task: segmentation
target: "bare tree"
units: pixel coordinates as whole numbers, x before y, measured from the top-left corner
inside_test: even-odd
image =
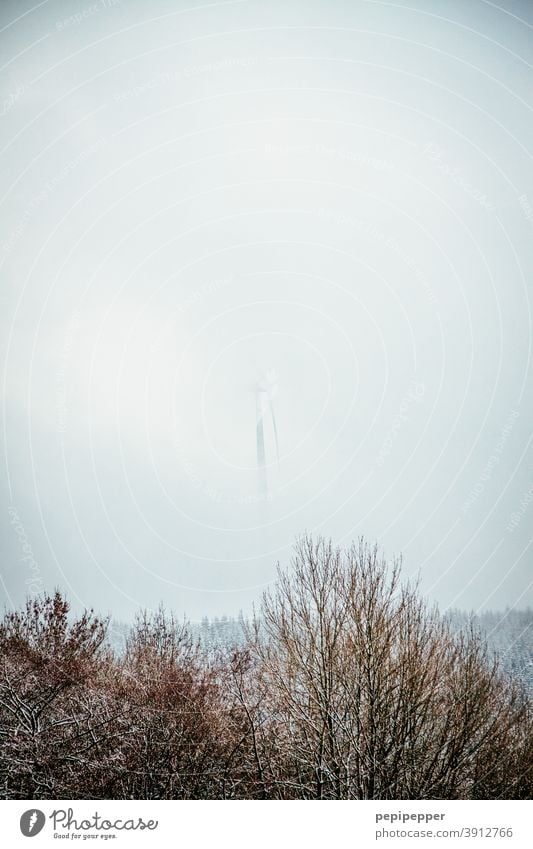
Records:
[[[54,793],[66,792],[72,778],[75,786],[80,760],[95,744],[91,718],[76,701],[76,696],[97,671],[105,635],[106,623],[89,612],[69,622],[69,605],[59,592],[27,601],[24,612],[8,612],[0,626],[0,725],[1,743],[0,772],[4,798],[37,798]]]
[[[160,609],[154,615],[140,614],[128,642],[125,655],[120,664],[114,698],[123,710],[123,726],[120,745],[120,760],[115,773],[112,795],[135,798],[214,798],[223,796],[228,783],[228,766],[234,746],[228,705],[221,682],[221,671],[213,661],[209,662],[191,637],[186,627]]]
[[[486,647],[475,632],[454,635],[446,621],[420,598],[415,587],[400,582],[400,561],[387,565],[376,548],[361,541],[343,552],[325,540],[306,537],[299,542],[290,569],[279,569],[275,588],[265,593],[249,648],[257,692],[264,694],[262,703],[249,710],[248,720],[255,747],[256,779],[263,786],[268,775],[269,796],[287,798],[465,798],[483,795],[488,786],[506,796],[524,792],[525,772],[519,780],[508,759],[503,770],[494,764],[512,742],[516,757],[530,745],[531,727],[524,696],[501,676],[495,663],[489,661]]]
[[[278,581],[264,594],[259,614],[246,629],[242,645],[202,649],[187,626],[161,610],[139,614],[122,653],[114,653],[105,644],[106,623],[89,611],[75,618],[60,593],[29,601],[23,611],[7,613],[0,625],[0,783],[3,798],[206,798],[317,799],[530,798],[532,790],[533,716],[527,691],[504,676],[473,624],[458,630],[422,599],[416,585],[401,582],[399,560],[388,564],[375,548],[362,541],[343,550],[323,539],[301,538],[289,568],[278,568]]]

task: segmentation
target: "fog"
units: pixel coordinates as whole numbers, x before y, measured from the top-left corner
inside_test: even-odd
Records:
[[[137,607],[164,604],[191,618],[248,611],[274,576],[276,561],[287,562],[296,534],[324,533],[342,545],[361,535],[378,542],[388,556],[403,554],[405,574],[419,577],[424,594],[441,605],[476,609],[531,605],[532,477],[531,422],[531,274],[533,269],[532,44],[533,8],[526,2],[296,2],[292,0],[208,3],[126,0],[1,3],[1,294],[3,422],[2,594],[8,607],[34,593],[60,586],[73,601],[127,619]],[[264,418],[266,497],[257,468],[257,388],[268,381]],[[278,434],[278,460],[270,402]]]

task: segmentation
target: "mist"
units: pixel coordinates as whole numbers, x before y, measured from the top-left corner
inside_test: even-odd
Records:
[[[531,73],[533,10],[529,3],[443,2],[257,2],[47,2],[36,5],[3,1],[0,12],[3,65],[0,99],[2,236],[0,240],[3,420],[2,595],[8,608],[45,589],[61,587],[73,601],[127,619],[136,608],[165,605],[192,618],[249,611],[304,531],[330,536],[342,546],[361,535],[378,542],[388,556],[403,555],[405,575],[419,578],[422,591],[441,606],[480,610],[533,604],[531,585],[531,290],[533,206]],[[263,422],[265,470],[257,468],[257,390],[267,379],[270,396]]]

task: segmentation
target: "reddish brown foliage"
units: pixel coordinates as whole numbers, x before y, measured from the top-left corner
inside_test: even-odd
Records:
[[[183,625],[161,611],[138,616],[122,656],[114,655],[105,645],[106,623],[89,611],[74,619],[60,593],[28,602],[23,611],[7,613],[0,627],[0,779],[3,798],[320,798],[530,798],[532,786],[533,726],[530,702],[519,688],[503,677],[474,630],[456,637],[436,610],[429,609],[413,587],[400,584],[398,562],[389,567],[373,549],[363,543],[341,552],[325,541],[305,538],[298,545],[291,568],[279,571],[277,584],[264,595],[260,615],[248,630],[244,648],[223,657],[201,651]]]

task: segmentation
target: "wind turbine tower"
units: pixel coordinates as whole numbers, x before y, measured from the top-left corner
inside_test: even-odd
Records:
[[[265,426],[269,412],[272,424],[277,460],[279,465],[279,452],[277,428],[274,411],[273,400],[277,390],[277,374],[271,369],[256,386],[256,439],[258,482],[258,495],[263,501],[268,495],[268,487],[265,442]]]

